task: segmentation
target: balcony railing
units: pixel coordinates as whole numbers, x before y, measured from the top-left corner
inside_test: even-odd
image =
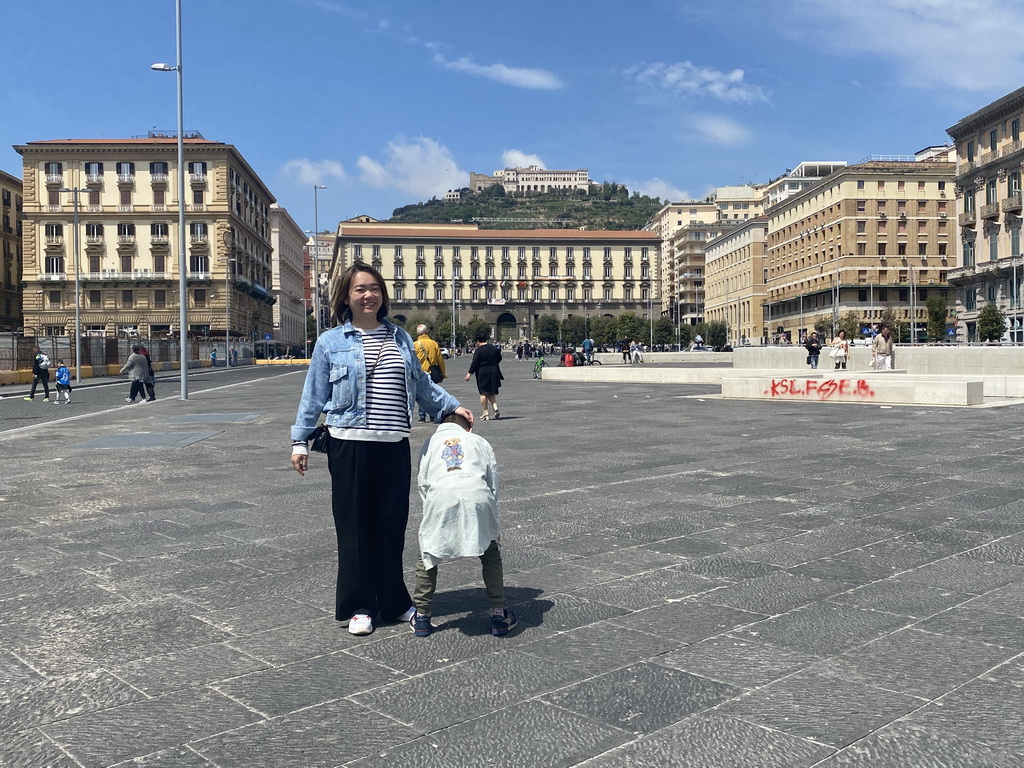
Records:
[[[1002,202],[1002,211],[1005,212],[1022,211],[1022,195],[1018,193],[1005,198]]]
[[[988,203],[990,204],[983,205],[980,210],[981,219],[990,219],[999,217],[1000,207],[998,203]]]
[[[134,209],[134,204],[117,204],[117,212],[132,212]]]
[[[151,176],[151,182],[154,184],[164,184],[168,183],[169,178],[167,173],[152,173]]]
[[[976,221],[976,213],[973,211],[966,211],[959,214],[958,221],[959,226],[963,227],[968,226],[974,226]]]
[[[169,279],[169,275],[162,273],[152,272],[148,270],[136,270],[129,272],[110,269],[97,272],[80,273],[80,279],[92,282],[113,281],[152,281]]]
[[[190,173],[190,179],[191,183],[196,184],[205,184],[207,180],[207,173]]]
[[[134,235],[118,235],[117,241],[119,245],[135,245],[136,240]]]
[[[97,185],[102,184],[103,180],[103,175],[95,173],[86,173],[86,183],[92,185]]]
[[[102,205],[98,204],[89,204],[85,206],[85,211],[93,213],[100,213],[103,209]]]
[[[43,212],[54,213],[58,213],[62,211],[62,206],[58,204],[42,204],[41,208]]]
[[[104,244],[104,239],[102,235],[87,235],[85,239],[86,246],[100,246]]]
[[[46,174],[46,184],[63,184],[63,174]]]
[[[202,280],[212,280],[212,274],[208,272],[204,272],[196,271],[189,270],[188,275],[189,279]]]
[[[194,203],[190,204],[187,204],[187,210],[193,212],[200,212],[205,211],[205,204],[201,203]]]
[[[154,212],[165,212],[167,209],[166,204],[150,204],[150,210]]]
[[[67,278],[66,274],[61,272],[62,273],[49,273],[39,274],[38,277],[39,281],[44,282],[50,282],[65,281]]]
[[[64,242],[64,235],[45,235],[45,244],[48,246],[63,246]]]
[[[151,244],[159,246],[167,246],[169,243],[169,237],[166,235],[151,235]]]
[[[1000,156],[1004,157],[1020,150],[1022,145],[1020,139],[1008,142],[1000,149]]]
[[[135,180],[135,176],[134,173],[118,173],[118,184],[134,184]]]
[[[958,164],[956,171],[956,175],[962,175],[969,172],[974,170],[977,164],[973,161],[966,161]]]
[[[208,244],[208,234],[190,234],[190,242],[193,244],[199,244],[204,245]]]

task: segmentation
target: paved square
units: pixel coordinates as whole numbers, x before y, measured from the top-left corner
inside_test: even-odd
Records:
[[[332,620],[335,549],[325,457],[314,455],[305,479],[290,470],[288,432],[305,373],[299,369],[231,371],[197,385],[188,402],[168,398],[126,409],[122,395],[83,388],[75,411],[42,411],[11,398],[0,407],[0,764],[17,768],[127,766],[190,768],[430,765],[775,767],[1018,766],[1024,754],[1024,414],[1020,407],[982,410],[720,400],[705,386],[576,384],[535,381],[528,363],[505,363],[500,420],[477,424],[499,457],[507,594],[521,627],[505,639],[491,637],[477,559],[442,564],[435,606],[436,635],[419,640],[403,625],[383,624],[369,637],[351,637]],[[420,502],[415,497],[405,560],[410,583]],[[450,391],[478,411],[474,386],[453,376]],[[415,424],[413,455],[433,427]]]

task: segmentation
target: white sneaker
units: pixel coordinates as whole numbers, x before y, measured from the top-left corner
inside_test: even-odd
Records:
[[[362,636],[371,634],[374,630],[371,617],[365,614],[354,614],[350,620],[348,630],[350,634]]]
[[[399,622],[405,623],[409,622],[416,614],[416,610],[415,606],[411,606],[409,609],[395,620]]]

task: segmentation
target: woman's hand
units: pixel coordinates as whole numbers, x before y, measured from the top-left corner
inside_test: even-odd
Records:
[[[464,378],[465,379],[463,380],[468,382],[470,380],[471,374],[467,373]]]
[[[308,454],[293,454],[291,457],[291,462],[293,469],[303,476],[308,467]]]

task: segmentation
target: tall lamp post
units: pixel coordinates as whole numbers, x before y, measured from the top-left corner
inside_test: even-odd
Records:
[[[179,237],[179,299],[180,313],[179,317],[180,355],[180,399],[188,400],[188,356],[186,346],[188,332],[187,317],[187,266],[185,220],[185,183],[183,111],[182,38],[181,0],[176,0],[176,47],[177,65],[172,67],[164,63],[151,64],[151,70],[176,72],[177,90],[177,155],[178,177]]]
[[[81,385],[81,314],[80,309],[81,305],[80,296],[80,243],[79,220],[80,201],[79,194],[83,190],[77,187],[71,188],[62,187],[57,192],[68,192],[73,194],[74,258],[75,284],[75,354],[76,384]]]
[[[314,231],[313,236],[314,254],[313,269],[315,283],[314,306],[316,317],[316,337],[318,340],[321,330],[320,282],[319,277],[319,248],[318,207],[318,191],[324,189],[328,188],[323,185],[317,185],[313,185],[314,197]]]

